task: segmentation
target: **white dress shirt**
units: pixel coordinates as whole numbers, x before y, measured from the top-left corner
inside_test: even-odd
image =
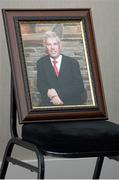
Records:
[[[57,62],[57,64],[56,64],[59,72],[60,70],[60,68],[62,59],[62,55],[61,55],[56,59],[55,59]],[[53,63],[54,59],[52,58],[50,58],[52,65],[53,67],[54,64]]]

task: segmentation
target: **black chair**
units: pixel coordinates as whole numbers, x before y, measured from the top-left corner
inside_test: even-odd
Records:
[[[37,173],[37,178],[44,178],[45,167],[44,160],[44,155],[52,155],[58,157],[70,158],[74,158],[97,157],[97,160],[93,176],[93,179],[98,179],[100,176],[101,170],[103,163],[104,157],[114,158],[114,159],[118,160],[119,152],[119,125],[111,122],[102,120],[92,121],[61,122],[40,123],[24,124],[22,128],[22,138],[18,138],[17,127],[17,113],[16,104],[13,87],[12,86],[11,97],[11,136],[12,136],[7,145],[4,155],[1,167],[0,174],[0,179],[4,179],[6,174],[9,162],[13,163],[28,169]],[[36,153],[38,163],[37,167],[31,165],[12,157],[12,152],[14,145],[20,146],[30,150]],[[80,179],[80,173],[79,176]]]

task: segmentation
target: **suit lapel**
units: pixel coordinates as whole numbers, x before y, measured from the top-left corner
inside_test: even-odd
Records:
[[[66,69],[65,68],[65,63],[64,56],[62,54],[62,59],[60,69],[59,74],[59,78],[63,75]]]
[[[47,78],[53,80],[51,81],[56,81],[57,80],[57,76],[56,75],[53,67],[50,60],[50,58],[49,56],[46,60],[45,66],[45,70],[47,75]]]

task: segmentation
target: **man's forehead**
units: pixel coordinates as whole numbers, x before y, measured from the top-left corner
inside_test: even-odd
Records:
[[[50,42],[55,43],[53,42],[59,43],[58,39],[54,37],[52,38],[48,37],[50,38],[47,38],[46,42]]]

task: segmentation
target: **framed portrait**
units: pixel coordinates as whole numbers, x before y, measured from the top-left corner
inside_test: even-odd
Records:
[[[103,120],[107,119],[107,114],[103,89],[100,72],[95,40],[92,20],[91,9],[2,9],[3,16],[10,61],[12,76],[17,107],[20,123],[35,122],[39,121],[41,122],[52,121],[93,120]]]

